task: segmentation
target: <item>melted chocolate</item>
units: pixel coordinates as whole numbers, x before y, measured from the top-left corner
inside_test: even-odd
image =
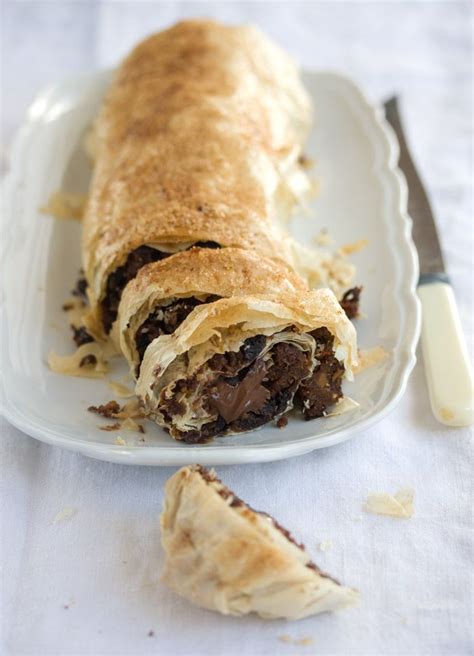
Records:
[[[271,347],[271,358],[267,364],[267,370],[257,386],[266,388],[268,394],[264,398],[261,389],[259,394],[260,402],[244,408],[242,414],[234,421],[227,421],[212,404],[211,394],[219,391],[216,384],[221,381],[233,389],[242,382],[250,372],[255,373],[255,362],[265,345],[267,338],[261,334],[246,340],[239,351],[214,355],[205,366],[217,375],[203,393],[209,411],[218,413],[217,418],[197,429],[181,431],[173,427],[174,408],[173,399],[165,399],[161,405],[161,411],[167,424],[168,429],[174,438],[190,444],[207,442],[211,438],[229,431],[239,433],[257,428],[286,412],[298,386],[308,376],[311,365],[309,354],[303,352],[294,345],[282,342]],[[190,378],[177,381],[175,388],[175,396],[180,397],[181,393],[188,395],[196,389],[198,381],[196,374]],[[224,387],[225,392],[233,393]]]
[[[219,378],[216,384],[212,389],[210,393],[210,405],[214,407],[218,414],[224,418],[226,422],[233,422],[247,412],[259,410],[269,397],[269,391],[261,384],[267,373],[267,369],[264,360],[259,357],[248,371],[244,378],[240,380],[234,385],[229,383],[223,378]]]

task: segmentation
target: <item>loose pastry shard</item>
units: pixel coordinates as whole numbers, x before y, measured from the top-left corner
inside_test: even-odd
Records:
[[[251,430],[281,416],[292,407],[295,397],[308,418],[321,416],[342,397],[341,384],[344,376],[349,376],[356,357],[355,330],[330,290],[309,291],[301,280],[284,265],[241,250],[231,248],[219,251],[195,249],[144,268],[125,291],[120,308],[121,348],[139,377],[136,390],[149,415],[169,431],[172,437],[189,443],[200,442],[214,436]]]
[[[293,209],[297,193],[310,187],[306,173],[298,161],[310,124],[310,103],[300,81],[295,64],[254,27],[228,27],[209,21],[185,21],[140,43],[119,67],[96,124],[94,138],[95,170],[83,226],[83,257],[92,307],[87,327],[97,335],[111,333],[122,291],[143,265],[197,245],[212,248],[234,246],[255,250],[272,257],[292,260],[290,243],[278,229],[278,221]]]
[[[253,510],[231,492],[212,472],[197,465],[182,468],[168,480],[163,513],[161,517],[162,543],[166,556],[163,580],[174,591],[199,606],[225,614],[242,615],[254,612],[266,619],[282,618],[298,619],[322,612],[338,610],[357,604],[359,596],[357,591],[343,586],[320,570],[310,559],[303,546],[296,543],[288,532],[267,514]]]

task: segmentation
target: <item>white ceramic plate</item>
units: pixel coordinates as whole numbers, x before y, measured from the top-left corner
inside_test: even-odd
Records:
[[[80,266],[80,225],[72,221],[58,221],[37,211],[54,190],[86,191],[90,172],[80,144],[85,130],[95,114],[109,78],[109,73],[77,77],[48,88],[37,97],[19,134],[11,157],[11,170],[6,183],[3,236],[7,251],[4,258],[3,339],[3,413],[11,423],[35,438],[97,458],[124,463],[148,465],[178,465],[196,461],[206,464],[227,464],[275,460],[294,456],[344,441],[384,417],[401,398],[414,363],[421,316],[415,289],[418,271],[416,254],[410,235],[410,222],[406,213],[407,187],[396,166],[398,145],[380,109],[372,107],[352,82],[334,73],[307,73],[304,78],[317,110],[315,126],[307,151],[315,159],[322,192],[313,204],[312,218],[298,216],[293,223],[294,236],[307,243],[325,226],[339,246],[366,237],[370,244],[353,258],[358,270],[356,282],[364,285],[362,309],[367,318],[357,321],[360,347],[382,345],[390,355],[385,362],[358,375],[354,383],[346,384],[345,392],[360,403],[360,408],[339,416],[307,422],[293,417],[285,429],[268,426],[254,432],[217,439],[208,445],[189,446],[172,441],[162,430],[148,423],[145,444],[132,432],[121,433],[128,446],[114,445],[117,434],[98,430],[101,420],[85,410],[91,404],[103,403],[115,397],[104,381],[57,376],[49,371],[46,362],[48,351],[72,352],[72,343],[61,304],[68,297]],[[112,372],[115,380],[126,371],[123,364]]]

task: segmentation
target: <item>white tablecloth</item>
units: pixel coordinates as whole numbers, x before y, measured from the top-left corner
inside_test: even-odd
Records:
[[[379,425],[345,444],[285,462],[219,468],[220,476],[255,507],[268,510],[305,542],[320,566],[362,592],[361,608],[293,623],[221,617],[189,605],[160,585],[161,552],[158,520],[165,481],[172,469],[132,468],[95,461],[36,442],[3,422],[2,427],[2,653],[40,655],[179,654],[271,654],[458,655],[472,653],[473,586],[472,573],[472,450],[469,430],[445,429],[431,417],[421,361],[398,408]],[[372,98],[380,99],[395,91],[402,93],[409,139],[430,190],[466,334],[471,338],[472,186],[472,73],[471,6],[460,2],[362,3],[184,3],[4,2],[4,135],[7,145],[33,95],[42,85],[76,71],[113,65],[138,38],[185,15],[209,15],[232,22],[257,22],[306,66],[339,69],[354,77]],[[399,520],[362,513],[362,506],[369,490],[395,491],[408,486],[416,490],[414,518]],[[318,543],[331,539],[332,549],[318,553]]]

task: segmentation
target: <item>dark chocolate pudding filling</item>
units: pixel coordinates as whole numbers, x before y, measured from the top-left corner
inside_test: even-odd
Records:
[[[101,304],[102,316],[102,320],[105,332],[109,333],[115,320],[116,320],[122,292],[129,281],[135,278],[141,268],[145,265],[168,257],[173,254],[164,252],[149,246],[141,246],[130,253],[124,265],[120,266],[109,275],[106,286],[106,294]],[[190,247],[213,248],[220,248],[220,245],[211,241],[206,242],[197,242]]]
[[[242,432],[254,429],[286,412],[301,381],[309,376],[312,366],[310,354],[303,351],[292,343],[280,342],[273,345],[263,358],[259,356],[266,344],[268,337],[260,335],[246,340],[238,351],[214,355],[205,365],[206,372],[212,372],[212,378],[203,390],[205,408],[212,414],[217,413],[217,418],[198,429],[181,431],[171,425],[173,417],[184,414],[185,408],[179,397],[191,395],[196,389],[202,372],[202,367],[191,377],[179,380],[175,384],[173,398],[161,400],[160,411],[164,417],[174,438],[189,443],[198,443],[228,432]]]
[[[211,472],[200,465],[196,465],[195,468],[204,480],[208,483],[216,485],[215,490],[224,500],[231,499],[229,506],[235,508],[244,506],[253,512],[266,517],[272,522],[275,528],[283,534],[286,539],[305,552],[305,545],[297,542],[290,532],[284,527],[276,521],[274,517],[263,511],[256,510],[250,506],[237,496],[226,486],[222,482],[213,472]],[[330,579],[339,585],[339,581],[324,573],[314,562],[310,561],[305,566],[315,571],[323,577]]]
[[[210,303],[219,300],[220,296],[210,295],[203,300],[193,297],[182,298],[176,299],[166,306],[158,306],[154,310],[147,318],[137,331],[135,339],[136,347],[141,363],[146,349],[151,342],[158,337],[165,334],[172,334],[191,312],[196,307],[204,303]],[[139,373],[139,365],[137,373]]]
[[[316,365],[311,376],[302,382],[296,394],[296,399],[302,407],[304,416],[307,420],[323,416],[327,413],[328,408],[338,401],[343,395],[341,387],[345,369],[343,364],[335,357],[333,348],[334,344],[334,337],[326,328],[322,327],[310,333],[316,341]]]

